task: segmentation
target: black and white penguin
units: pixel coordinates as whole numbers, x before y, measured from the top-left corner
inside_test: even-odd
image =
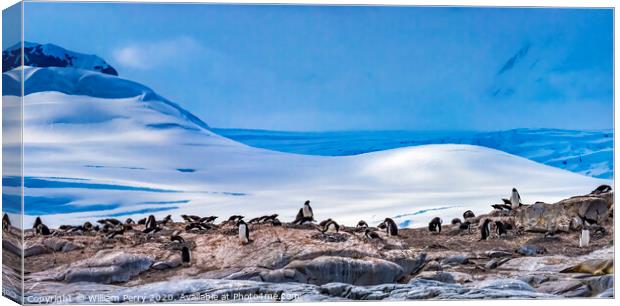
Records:
[[[181,250],[181,257],[183,265],[187,266],[188,265],[190,264],[191,260],[191,254],[189,249],[187,246],[183,246]]]
[[[434,232],[441,233],[441,226],[442,222],[441,218],[437,217],[435,217],[429,222],[429,226],[428,227],[430,232]]]
[[[475,218],[475,214],[470,210],[467,210],[467,211],[463,213],[463,216],[464,220],[470,219],[471,218]]]
[[[596,195],[609,192],[612,190],[612,187],[608,185],[601,185],[598,187],[589,194],[592,195]]]
[[[380,239],[380,238],[379,234],[374,231],[368,228],[367,227],[364,233],[365,237],[370,240]]]
[[[237,220],[238,233],[240,241],[243,244],[248,244],[250,241],[250,230],[248,226],[243,220],[239,220],[238,222]]]
[[[304,204],[302,212],[303,212],[303,217],[312,219],[313,220],[314,220],[313,211],[310,205],[310,201],[308,199]]]
[[[238,223],[236,222],[240,221],[245,218],[244,216],[240,215],[233,215],[228,218],[227,222],[232,223]]]
[[[202,218],[199,220],[203,223],[212,223],[219,217],[217,216],[209,216],[207,217]]]
[[[311,217],[305,217],[303,212],[303,208],[300,208],[293,223],[294,224],[300,225],[303,224],[308,224],[313,222],[315,220]]]
[[[462,224],[462,220],[461,222],[460,218],[454,218],[453,220],[452,218],[451,224],[453,225]]]
[[[367,228],[369,227],[367,223],[368,222],[363,221],[365,220],[361,220],[357,223],[356,228],[360,229],[358,228]]]
[[[503,237],[507,235],[507,229],[505,224],[500,221],[495,221],[496,230],[499,237]]]
[[[504,204],[511,205],[511,203],[510,199],[502,198],[503,205]]]
[[[489,219],[485,219],[485,220],[481,227],[481,240],[486,240],[490,235],[490,226],[491,220]]]
[[[42,225],[42,221],[40,217],[36,217],[36,219],[35,220],[32,228],[36,230],[41,223]]]
[[[247,223],[250,224],[256,224],[260,222],[262,218],[263,217],[258,217],[250,219]]]
[[[322,224],[321,232],[324,233],[325,233],[328,231],[334,231],[338,233],[340,228],[340,225],[333,220],[332,219],[328,219],[324,224]]]
[[[272,226],[282,226],[282,225],[281,221],[277,218],[273,219],[271,222]]]
[[[145,225],[147,220],[147,218],[141,218],[143,219],[139,219],[137,222],[138,225]]]
[[[199,216],[193,215],[186,215],[182,214],[181,217],[186,223],[199,222],[201,218]]]
[[[36,233],[40,235],[46,236],[51,234],[51,232],[50,230],[46,225],[41,223],[41,224],[38,225],[36,229]]]
[[[511,205],[512,210],[517,209],[521,206],[521,199],[519,194],[516,188],[513,188],[512,191],[510,199]]]
[[[135,221],[131,218],[127,218],[124,223],[126,225],[131,225],[135,224]]]
[[[11,225],[10,219],[8,215],[6,213],[3,215],[2,222],[2,230],[5,231],[10,229]]]
[[[82,225],[82,226],[85,231],[89,231],[93,230],[93,226],[91,222],[87,221]]]
[[[398,234],[398,228],[395,222],[390,218],[386,218],[378,227],[382,229],[386,229],[386,232],[388,236],[397,236]]]
[[[106,236],[106,238],[111,239],[115,238],[116,236],[121,235],[121,236],[124,234],[125,230],[123,227],[119,227],[121,228],[116,228],[108,233]]]
[[[154,215],[149,215],[149,218],[148,216],[145,226],[145,230],[144,228],[143,233],[152,233],[157,232],[162,229],[158,227],[157,224],[156,217],[155,219]]]
[[[172,219],[171,215],[168,215],[165,217],[160,221],[158,223],[163,225],[167,225],[168,223],[172,223]]]
[[[171,241],[175,241],[181,243],[181,244],[185,242],[185,241],[181,236],[177,234],[173,234],[170,238]]]
[[[508,204],[494,204],[490,206],[493,208],[501,211],[504,210],[511,210],[512,208],[512,206]]]
[[[471,228],[471,223],[470,221],[466,221],[464,222],[459,224],[459,230],[464,231],[462,230],[467,230],[469,232]]]

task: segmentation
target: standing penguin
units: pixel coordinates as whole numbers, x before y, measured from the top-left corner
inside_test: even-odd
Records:
[[[42,225],[42,221],[40,217],[36,217],[35,221],[32,228],[36,230],[41,223]]]
[[[181,256],[183,265],[187,266],[188,265],[190,264],[191,260],[191,254],[189,249],[187,246],[183,246],[181,250]]]
[[[312,219],[313,220],[314,220],[313,211],[310,205],[310,201],[308,200],[304,203],[303,210],[303,217]]]
[[[145,230],[144,228],[143,233],[152,233],[160,230],[162,229],[157,226],[157,222],[153,214],[148,216],[145,226]]]
[[[388,236],[398,236],[398,228],[396,224],[393,219],[389,218],[386,218],[378,227],[382,229],[386,229],[386,232]]]
[[[441,218],[437,217],[434,217],[429,224],[429,228],[428,226],[430,232],[434,232],[441,233],[441,226],[442,222]]]
[[[239,234],[239,238],[242,244],[248,244],[250,241],[250,231],[248,226],[243,220],[239,220],[237,223]]]
[[[490,226],[491,220],[489,219],[485,219],[485,220],[481,227],[481,240],[486,240],[490,235]]]
[[[2,231],[9,230],[11,226],[11,224],[10,220],[7,214],[6,213],[3,215],[2,222]]]
[[[475,214],[470,210],[467,210],[467,211],[463,213],[463,217],[466,222],[468,220],[466,219],[475,218]]]
[[[510,197],[511,206],[513,210],[519,208],[520,205],[521,207],[521,199],[519,194],[516,188],[513,188],[512,190],[511,199]]]
[[[507,235],[507,226],[503,223],[500,221],[495,221],[496,229],[498,236],[503,237]]]

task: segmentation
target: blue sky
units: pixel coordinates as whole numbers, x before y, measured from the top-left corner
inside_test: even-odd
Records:
[[[196,114],[211,126],[288,130],[352,130],[383,129],[416,130],[497,130],[527,127],[544,127],[574,129],[613,128],[613,11],[603,9],[507,9],[485,8],[270,6],[192,5],[86,3],[35,3],[25,4],[25,36],[28,41],[57,44],[71,50],[99,55],[116,68],[122,77],[141,82]]]

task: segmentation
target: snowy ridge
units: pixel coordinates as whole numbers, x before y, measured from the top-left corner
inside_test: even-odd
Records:
[[[442,144],[446,143],[479,145],[510,153],[549,165],[589,176],[609,179],[613,178],[613,130],[589,131],[560,130],[556,129],[518,129],[494,132],[445,131],[441,132],[403,131],[298,132],[233,129],[212,129],[216,133],[251,146],[291,153],[330,156],[345,156],[402,147],[430,144]]]
[[[24,58],[24,66],[43,67],[69,67],[95,71],[112,75],[119,75],[116,70],[101,58],[95,55],[91,55],[70,51],[53,44],[41,44],[29,42],[24,42],[23,48]],[[19,43],[3,51],[3,61],[2,66],[4,72],[11,70],[21,65],[21,43]]]

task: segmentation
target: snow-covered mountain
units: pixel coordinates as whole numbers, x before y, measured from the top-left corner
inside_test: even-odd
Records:
[[[67,50],[54,44],[41,44],[29,42],[24,42],[23,50],[24,54],[24,65],[35,67],[70,67],[96,71],[112,75],[118,75],[117,71],[111,66],[98,56],[84,54]],[[3,72],[11,70],[21,65],[21,43],[19,43],[3,51],[2,57],[3,59],[2,66]]]
[[[217,133],[251,146],[291,153],[330,156],[345,156],[410,146],[433,144],[469,144],[487,147],[510,153],[549,165],[589,176],[608,179],[613,178],[613,130],[587,131],[548,129],[521,129],[493,132],[474,132],[458,131],[432,132],[410,131],[358,131],[336,132],[295,132],[235,129],[212,129]]]
[[[42,215],[45,222],[53,226],[68,223],[75,224],[104,217],[135,218],[151,213],[159,217],[169,214],[176,218],[183,213],[225,216],[238,213],[250,217],[272,212],[280,214],[283,220],[291,220],[306,199],[311,199],[317,219],[332,218],[351,226],[361,219],[374,223],[392,216],[404,227],[424,226],[434,215],[447,219],[460,216],[464,210],[471,209],[477,213],[487,212],[490,204],[508,195],[512,187],[518,187],[525,202],[551,201],[586,192],[610,180],[596,179],[538,163],[500,151],[479,146],[449,144],[408,147],[350,156],[314,156],[285,153],[251,147],[218,135],[192,114],[140,84],[100,72],[67,67],[26,67],[24,73],[27,94],[24,99],[24,142],[25,226],[29,225],[37,215]],[[4,191],[18,187],[21,179],[10,172],[3,177],[3,209],[14,214],[19,211],[19,197]],[[19,108],[18,97],[5,89],[3,111],[10,113]],[[16,71],[3,72],[3,86],[16,87]],[[5,139],[7,146],[18,145],[19,139]]]

